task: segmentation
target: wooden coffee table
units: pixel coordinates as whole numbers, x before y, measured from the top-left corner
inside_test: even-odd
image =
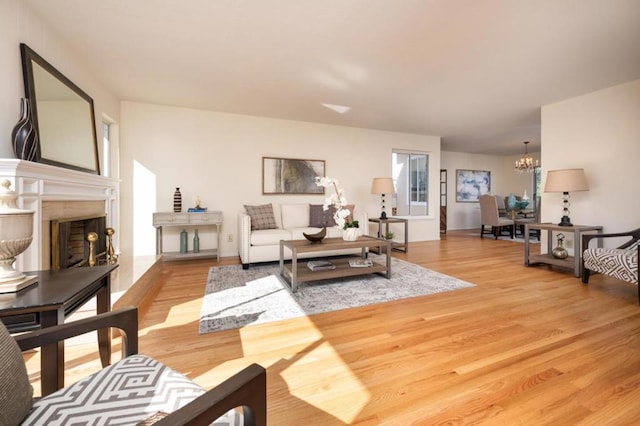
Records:
[[[359,236],[357,241],[345,241],[341,238],[327,238],[319,243],[312,243],[306,240],[280,240],[280,275],[290,284],[292,292],[296,292],[299,283],[312,281],[377,273],[384,275],[387,279],[391,278],[391,244],[388,240],[365,236]],[[366,248],[376,248],[386,254],[386,264],[374,262],[372,266],[366,267],[353,267],[349,266],[349,259],[360,258],[356,256],[335,258],[325,258],[336,265],[335,269],[316,271],[312,271],[307,267],[306,262],[298,262],[298,256],[303,253],[335,251],[362,248],[361,258],[366,258],[367,254]],[[286,246],[291,252],[291,264],[285,264],[284,257],[284,250]]]

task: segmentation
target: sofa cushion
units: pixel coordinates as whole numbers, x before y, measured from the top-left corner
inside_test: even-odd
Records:
[[[15,340],[9,333],[3,324],[0,321],[0,425],[20,424],[21,420],[31,411],[33,390],[30,384],[22,353]]]
[[[250,244],[253,246],[258,246],[279,245],[280,240],[292,240],[291,232],[289,230],[277,229],[269,229],[267,230],[260,230],[251,232],[250,239]]]
[[[309,226],[314,227],[320,228],[327,227],[331,227],[335,226],[335,221],[333,217],[333,213],[330,209],[324,210],[323,205],[321,204],[309,204]]]
[[[247,213],[251,218],[251,231],[255,230],[272,229],[277,228],[272,205],[270,203],[265,205],[246,205],[244,206]]]
[[[281,204],[282,225],[284,229],[308,227],[309,225],[309,205],[300,203],[300,204]]]

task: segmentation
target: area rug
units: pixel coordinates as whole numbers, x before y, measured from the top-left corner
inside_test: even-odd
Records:
[[[278,264],[254,265],[244,271],[240,265],[213,267],[209,270],[199,325],[200,334],[303,316],[448,291],[475,286],[470,283],[430,270],[415,264],[392,258],[392,278],[388,279],[378,275],[371,275],[303,283],[298,288],[297,293],[292,293],[279,274]],[[378,257],[371,255],[374,260]]]

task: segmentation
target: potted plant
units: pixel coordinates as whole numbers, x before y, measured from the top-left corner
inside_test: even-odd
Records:
[[[393,239],[395,235],[394,232],[389,231],[385,233],[384,238],[388,240],[392,240]]]

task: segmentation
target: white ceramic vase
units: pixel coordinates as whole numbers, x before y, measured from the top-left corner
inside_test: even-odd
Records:
[[[33,230],[33,218],[34,212],[29,210],[24,210],[16,208],[16,193],[10,189],[10,182],[5,179],[2,183],[0,190],[0,293],[3,292],[2,285],[6,283],[14,283],[26,278],[26,275],[12,267],[16,257],[27,249],[31,243]]]
[[[358,228],[347,228],[343,233],[343,240],[346,241],[356,241],[358,238]]]

